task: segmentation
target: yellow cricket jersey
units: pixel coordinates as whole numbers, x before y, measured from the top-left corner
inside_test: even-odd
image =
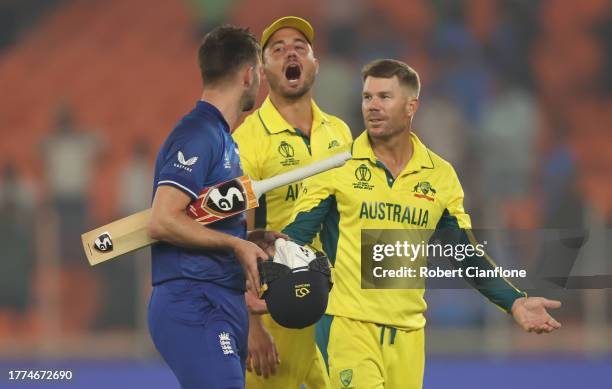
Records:
[[[425,147],[414,133],[410,134],[413,146],[413,155],[401,173],[395,178],[376,157],[370,145],[366,130],[351,145],[352,158],[343,166],[307,179],[304,184],[304,192],[295,207],[291,223],[282,231],[294,239],[307,244],[319,230],[323,248],[334,265],[333,275],[334,285],[331,291],[327,314],[381,324],[402,329],[416,329],[424,327],[425,319],[423,313],[426,308],[423,289],[361,289],[361,229],[404,229],[435,230],[442,227],[453,226],[462,229],[471,229],[471,221],[463,206],[463,191],[453,167],[447,162]],[[486,285],[479,287],[479,291],[505,310],[510,309],[513,300],[524,295],[501,279],[495,279]],[[491,261],[482,266],[495,266]]]
[[[313,121],[309,138],[299,130],[288,124],[275,107],[268,96],[259,109],[249,115],[232,135],[238,145],[242,166],[245,173],[255,180],[260,180],[281,174],[300,167],[306,166],[336,150],[352,141],[351,133],[347,125],[337,117],[323,113],[312,100]],[[256,212],[255,224],[257,228],[279,231],[288,223],[295,203],[301,191],[302,181],[272,190],[261,197]]]

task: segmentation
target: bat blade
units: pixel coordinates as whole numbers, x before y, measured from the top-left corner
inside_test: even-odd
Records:
[[[262,194],[279,187],[298,181],[327,170],[343,165],[351,156],[349,152],[344,152],[304,167],[260,181],[253,181],[247,176],[242,176],[210,187],[203,190],[198,198],[187,208],[186,213],[195,220],[204,225],[235,215],[258,206],[258,199]],[[157,242],[148,235],[148,227],[151,216],[150,208],[85,233],[81,236],[83,247],[90,265],[95,265]]]
[[[147,209],[90,231],[81,235],[82,244],[89,263],[93,266],[151,244],[155,242],[148,234],[148,225],[151,215],[151,209]]]

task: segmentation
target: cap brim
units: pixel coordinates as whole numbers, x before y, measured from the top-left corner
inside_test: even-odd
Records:
[[[264,30],[261,37],[260,44],[263,50],[267,44],[271,36],[277,31],[283,28],[293,28],[299,31],[304,35],[308,42],[312,45],[314,40],[314,30],[311,24],[307,21],[299,17],[293,16],[287,16],[277,20]]]

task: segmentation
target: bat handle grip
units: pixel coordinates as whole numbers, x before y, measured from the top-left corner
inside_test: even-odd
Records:
[[[347,160],[351,159],[351,153],[347,151],[345,152],[338,153],[330,157],[300,168],[260,181],[254,186],[255,193],[258,198],[262,194],[274,189],[294,182],[299,181],[314,175],[343,165]]]

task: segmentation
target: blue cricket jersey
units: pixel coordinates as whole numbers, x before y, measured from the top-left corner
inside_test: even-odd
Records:
[[[158,154],[155,169],[153,193],[159,185],[171,185],[184,192],[195,200],[204,188],[223,182],[242,175],[242,171],[237,146],[231,136],[229,126],[218,109],[206,101],[198,101],[194,109],[182,119],[167,138]],[[245,287],[245,280],[242,268],[232,252],[206,250],[186,249],[163,242],[158,242],[152,246],[152,276],[153,286],[169,280],[184,278],[214,283],[221,286],[244,291]],[[246,216],[242,213],[207,225],[208,228],[246,239]]]

